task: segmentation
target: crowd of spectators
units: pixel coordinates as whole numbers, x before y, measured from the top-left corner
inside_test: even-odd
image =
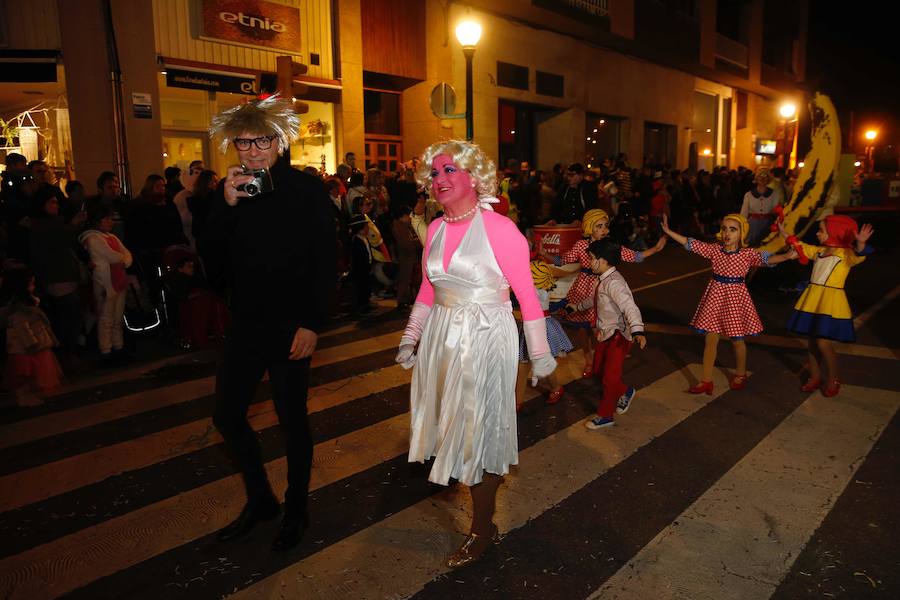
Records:
[[[228,319],[221,296],[216,295],[207,281],[201,257],[203,228],[218,176],[196,160],[185,175],[176,167],[167,168],[164,176],[149,174],[137,196],[128,199],[122,192],[118,175],[108,170],[96,179],[96,191],[91,195],[82,182],[71,180],[61,190],[45,162],[12,153],[6,156],[0,195],[0,252],[3,260],[0,305],[8,308],[0,314],[0,327],[6,335],[5,389],[32,403],[34,396],[48,393],[47,377],[15,375],[10,369],[17,363],[13,355],[38,353],[51,348],[63,372],[81,371],[95,362],[104,367],[123,365],[133,357],[126,347],[125,330],[145,331],[166,325],[180,344],[202,347],[222,336]],[[34,336],[35,319],[10,318],[37,309],[46,317],[50,335]],[[21,281],[32,282],[29,294],[23,293]]]
[[[219,272],[217,259],[204,245],[204,229],[220,176],[197,160],[184,172],[174,165],[146,178],[138,194],[129,199],[122,192],[118,176],[112,172],[101,173],[91,194],[80,181],[69,181],[61,191],[44,161],[27,161],[21,155],[7,155],[0,201],[0,249],[4,258],[0,305],[9,305],[14,295],[7,282],[22,282],[24,273],[34,275],[34,303],[49,318],[54,351],[65,370],[81,369],[86,359],[99,354],[101,366],[127,363],[123,324],[138,323],[135,332],[151,328],[156,314],[181,345],[202,347],[224,336],[228,320],[226,283]],[[760,176],[747,168],[691,171],[630,166],[624,154],[589,169],[579,163],[555,165],[550,171],[530,169],[526,163],[511,162],[500,172],[500,202],[494,207],[514,220],[526,235],[533,226],[578,223],[586,210],[600,207],[612,215],[612,236],[636,251],[651,246],[660,235],[659,224],[664,213],[678,231],[701,238],[714,235],[724,214],[737,211],[761,222],[790,194],[792,175],[776,168]],[[416,183],[417,160],[402,163],[395,174],[375,168],[359,171],[353,153],[348,153],[333,176],[309,168],[309,172],[323,178],[334,207],[334,224],[338,247],[340,280],[336,282],[345,312],[358,318],[372,311],[379,298],[395,298],[399,307],[411,306],[421,279],[421,256],[427,224],[441,214],[440,209]],[[0,312],[0,326],[11,327],[9,319]]]

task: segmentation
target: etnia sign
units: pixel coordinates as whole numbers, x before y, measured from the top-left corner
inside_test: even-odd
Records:
[[[202,0],[201,38],[231,44],[260,47],[280,50],[297,54],[301,53],[300,22],[300,12],[298,8],[264,0]]]
[[[225,23],[236,24],[251,28],[258,28],[264,30],[269,30],[280,33],[288,31],[286,25],[277,21],[270,21],[269,18],[246,15],[242,12],[235,13],[226,11],[219,12],[219,19]]]

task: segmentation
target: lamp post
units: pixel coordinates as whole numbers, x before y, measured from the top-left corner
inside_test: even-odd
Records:
[[[466,59],[466,110],[465,114],[466,122],[466,140],[471,141],[473,137],[473,57],[477,43],[480,39],[482,32],[482,27],[478,22],[467,19],[458,24],[455,31],[457,39],[461,45]]]
[[[867,142],[866,150],[867,168],[867,173],[872,173],[874,170],[874,143],[878,133],[875,129],[870,129],[865,132],[864,136]]]
[[[786,169],[790,167],[790,157],[793,149],[795,134],[795,130],[791,130],[790,141],[788,138],[788,132],[790,123],[796,120],[797,108],[793,102],[785,102],[779,108],[779,113],[784,121],[784,150],[782,156],[782,166]]]

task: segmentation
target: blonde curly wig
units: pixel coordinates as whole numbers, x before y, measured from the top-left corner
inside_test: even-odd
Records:
[[[300,120],[289,101],[283,100],[276,94],[260,100],[255,100],[240,104],[214,116],[209,131],[210,138],[220,138],[220,149],[224,153],[234,138],[246,133],[254,133],[260,135],[273,135],[277,138],[280,152],[284,152],[299,135]]]
[[[447,140],[432,144],[424,151],[416,175],[416,179],[419,185],[430,188],[432,181],[432,163],[435,157],[442,154],[450,156],[455,164],[469,173],[475,180],[476,184],[475,188],[479,198],[491,198],[496,196],[497,190],[496,168],[494,162],[488,158],[477,144],[461,140]]]

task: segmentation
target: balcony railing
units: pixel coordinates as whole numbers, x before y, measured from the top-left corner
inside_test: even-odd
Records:
[[[715,54],[716,58],[743,69],[749,69],[749,52],[747,46],[730,38],[717,33],[716,36],[716,43]]]
[[[560,14],[577,21],[581,24],[594,28],[598,31],[608,32],[610,27],[609,0],[531,0],[532,5]]]
[[[607,17],[609,13],[608,10],[608,0],[561,0],[561,3],[569,6],[579,11],[600,17]]]

